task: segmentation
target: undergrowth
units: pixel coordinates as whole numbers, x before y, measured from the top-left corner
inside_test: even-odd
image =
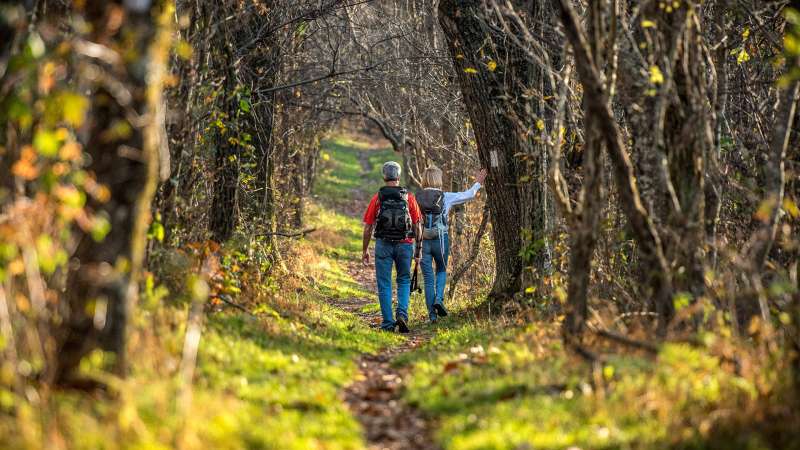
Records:
[[[311,237],[284,245],[283,257],[288,273],[274,273],[274,277],[262,277],[264,244],[239,236],[215,251],[218,276],[209,279],[212,297],[206,308],[192,386],[185,385],[181,373],[187,362],[183,356],[192,291],[199,282],[191,259],[209,248],[203,245],[155,252],[151,261],[159,261],[159,269],[148,281],[131,337],[131,374],[123,380],[108,373],[109,355],[98,351],[85,360],[81,372],[88,378],[101,381],[104,388],[88,393],[81,390],[49,392],[43,396],[30,389],[28,401],[20,402],[12,393],[0,391],[0,448],[141,449],[175,448],[256,449],[354,449],[364,447],[361,428],[342,402],[340,392],[357,374],[356,358],[364,353],[372,353],[399,341],[399,336],[374,332],[355,315],[331,306],[330,299],[362,298],[372,295],[351,278],[346,267],[360,248],[360,223],[338,208],[356,188],[377,186],[379,182],[360,182],[361,164],[352,143],[341,139],[325,145],[332,150],[323,157],[329,169],[323,174],[317,201],[311,205],[309,222],[318,229]],[[369,164],[388,155],[384,150],[368,157]],[[249,312],[228,306],[236,303]]]

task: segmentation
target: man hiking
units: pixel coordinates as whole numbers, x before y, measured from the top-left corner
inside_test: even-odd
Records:
[[[381,329],[392,332],[396,328],[402,333],[408,333],[408,309],[410,293],[412,255],[419,261],[421,247],[418,243],[422,237],[422,230],[420,225],[421,213],[415,197],[399,184],[401,168],[397,162],[389,161],[382,166],[382,173],[385,184],[372,198],[363,218],[364,222],[362,256],[363,263],[369,266],[370,258],[368,250],[373,231],[376,239],[375,250],[375,269],[379,300],[382,316]],[[391,278],[393,264],[396,270],[397,299],[396,322],[393,316],[392,305],[392,282]]]

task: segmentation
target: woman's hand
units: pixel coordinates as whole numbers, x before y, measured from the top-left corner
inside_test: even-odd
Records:
[[[485,179],[487,175],[487,171],[485,168],[481,168],[480,170],[475,173],[475,178],[477,183],[483,184]]]
[[[368,251],[364,251],[362,254],[362,262],[364,266],[369,266],[370,264],[370,256]]]

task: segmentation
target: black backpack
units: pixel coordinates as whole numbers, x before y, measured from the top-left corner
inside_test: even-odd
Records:
[[[424,218],[423,223],[423,239],[438,239],[443,231],[447,229],[447,219],[444,213],[444,194],[441,190],[435,189],[425,189],[418,193],[416,198]]]
[[[384,186],[378,191],[379,208],[374,237],[390,241],[401,241],[413,236],[413,230],[408,201],[408,193],[405,188],[394,186]]]

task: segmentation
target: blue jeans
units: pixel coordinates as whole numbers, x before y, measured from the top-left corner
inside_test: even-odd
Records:
[[[392,310],[392,266],[394,265],[396,269],[397,299],[397,317],[408,321],[408,309],[410,293],[411,269],[411,263],[415,244],[394,242],[377,239],[375,247],[375,267],[379,301],[382,315],[382,321],[381,328],[388,330],[393,330],[395,326]]]
[[[426,304],[427,304],[430,319],[435,320],[437,316],[432,306],[436,303],[443,304],[443,300],[447,274],[446,270],[449,253],[449,236],[444,232],[439,239],[423,240],[421,266],[424,279]],[[435,275],[433,265],[435,261],[436,269]]]

